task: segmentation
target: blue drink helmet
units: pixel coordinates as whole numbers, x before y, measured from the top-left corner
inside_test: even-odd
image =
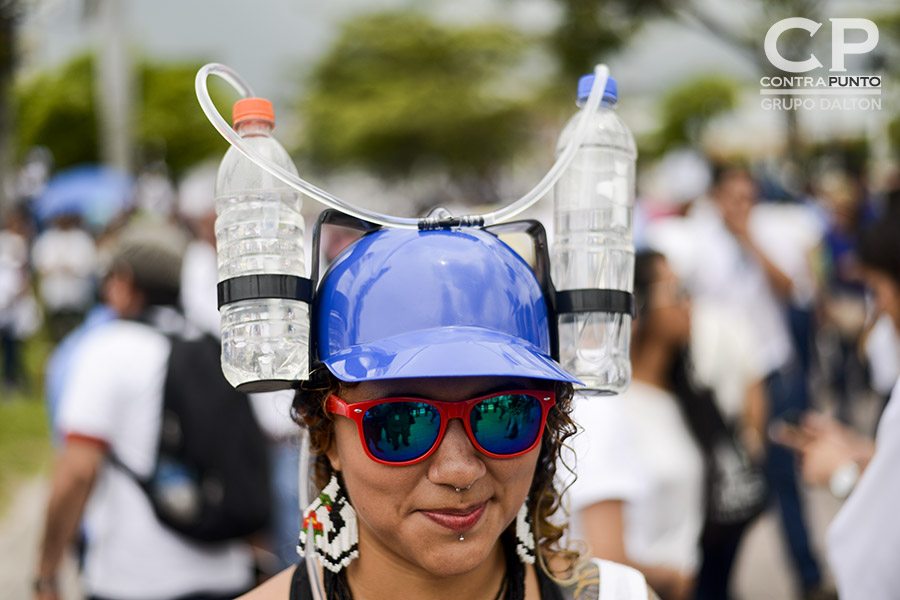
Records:
[[[395,378],[459,376],[513,376],[573,382],[579,382],[551,358],[551,331],[547,305],[540,285],[530,266],[498,237],[477,227],[423,231],[383,229],[368,233],[341,254],[323,278],[316,293],[312,318],[318,358],[340,380],[350,382]]]

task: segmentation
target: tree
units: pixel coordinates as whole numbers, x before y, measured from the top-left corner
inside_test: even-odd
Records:
[[[55,166],[62,168],[83,162],[97,162],[99,154],[97,135],[97,120],[93,97],[92,59],[90,55],[84,54],[73,59],[59,69],[45,71],[26,81],[18,82],[15,95],[18,129],[16,133],[16,155],[21,158],[32,146],[43,145],[52,152]]]
[[[200,108],[194,89],[194,78],[202,63],[141,64],[139,75],[141,104],[135,131],[139,145],[144,148],[159,148],[171,173],[176,177],[197,163],[209,158],[220,159],[229,147],[227,142],[217,133]],[[210,87],[211,96],[218,106],[230,106],[230,102],[219,102],[228,89],[222,82],[212,81]]]
[[[900,80],[900,10],[881,14],[875,21],[880,31],[879,55],[876,59],[876,68],[872,70],[876,72],[884,70],[886,77],[892,79],[883,84],[884,89],[890,86],[895,89]],[[900,107],[890,106],[885,109],[889,111],[891,115],[887,127],[887,134],[894,161],[900,158]]]
[[[22,6],[20,0],[0,0],[0,178],[6,180],[13,173],[11,152],[12,144],[12,129],[11,116],[12,112],[9,102],[12,87],[13,73],[17,62],[16,51],[16,28],[22,12]],[[0,209],[5,203],[4,190],[0,187]]]
[[[48,70],[18,84],[15,95],[18,127],[16,138],[17,155],[21,157],[34,145],[45,145],[53,154],[55,164],[59,169],[81,163],[99,161],[96,108],[92,73],[95,62],[90,54],[83,54],[56,69]],[[223,155],[228,145],[207,121],[197,102],[193,89],[194,77],[201,64],[161,64],[142,62],[137,69],[140,102],[134,115],[136,140],[139,149],[161,149],[173,176],[203,159]]]
[[[385,177],[407,176],[415,172],[444,172],[463,186],[475,182],[480,201],[492,199],[483,197],[491,186],[479,185],[489,180],[496,169],[511,159],[526,139],[527,102],[504,94],[502,72],[519,58],[523,47],[523,37],[505,27],[490,25],[466,28],[441,27],[420,15],[405,13],[382,13],[353,19],[343,26],[335,43],[314,68],[301,109],[306,124],[304,152],[314,164],[325,169],[358,165]]]
[[[556,0],[562,9],[561,23],[547,39],[547,45],[557,60],[562,81],[569,83],[576,81],[578,77],[593,70],[594,65],[611,52],[621,48],[639,29],[641,24],[647,19],[657,15],[669,13],[671,9],[668,0]]]
[[[616,50],[630,36],[639,34],[640,26],[648,17],[657,16],[673,19],[700,30],[743,53],[756,67],[761,75],[781,74],[768,61],[763,51],[763,40],[769,27],[782,18],[801,15],[821,22],[821,0],[757,0],[751,4],[755,9],[755,17],[725,21],[717,17],[710,3],[696,0],[555,0],[563,9],[563,22],[557,34],[551,38],[550,48],[557,57],[562,72],[570,78],[574,75],[567,70],[578,64],[578,57],[582,56],[581,73],[603,57],[602,51]],[[782,36],[779,45],[785,57],[806,58],[813,42],[807,33],[794,31]],[[803,155],[803,144],[795,111],[784,111],[790,156],[799,162]],[[609,42],[604,46],[600,42],[576,44],[565,40],[567,35],[579,40],[605,39]],[[572,55],[571,47],[580,48],[581,54]]]
[[[661,100],[661,117],[662,123],[653,148],[648,149],[651,153],[659,155],[672,148],[684,145],[697,145],[702,131],[713,117],[734,108],[738,94],[738,83],[724,76],[702,76],[686,82],[668,91]]]

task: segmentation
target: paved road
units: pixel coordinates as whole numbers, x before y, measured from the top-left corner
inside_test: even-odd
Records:
[[[48,492],[48,481],[43,478],[37,478],[20,486],[14,499],[0,522],[0,600],[26,600],[31,597],[30,586],[35,569],[44,513]],[[78,582],[74,562],[68,559],[64,564],[60,578],[62,600],[83,600]]]
[[[800,596],[790,565],[789,552],[780,532],[780,523],[774,510],[770,510],[757,521],[748,533],[739,553],[734,583],[736,596],[742,600],[791,600]],[[828,525],[840,507],[840,502],[824,490],[808,490],[806,494],[806,505],[812,544],[820,560],[820,565],[825,573],[826,581],[830,581],[824,549],[824,538]]]

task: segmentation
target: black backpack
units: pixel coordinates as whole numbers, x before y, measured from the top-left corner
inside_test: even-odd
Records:
[[[247,536],[266,528],[271,516],[271,487],[266,440],[253,412],[248,396],[237,391],[227,382],[221,370],[219,341],[207,334],[191,340],[169,334],[171,348],[164,387],[163,410],[156,466],[148,479],[140,478],[113,455],[111,460],[136,480],[148,496],[159,520],[168,527],[196,541],[218,542]]]

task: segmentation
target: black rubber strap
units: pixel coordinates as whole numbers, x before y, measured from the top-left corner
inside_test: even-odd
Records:
[[[312,284],[310,279],[289,275],[279,275],[266,274],[262,275],[249,275],[232,278],[218,283],[218,308],[231,303],[244,300],[264,298],[290,299],[312,304]]]
[[[602,312],[627,314],[633,317],[635,316],[635,306],[633,294],[621,290],[603,289],[578,289],[574,290],[556,291],[556,308],[558,313]]]

